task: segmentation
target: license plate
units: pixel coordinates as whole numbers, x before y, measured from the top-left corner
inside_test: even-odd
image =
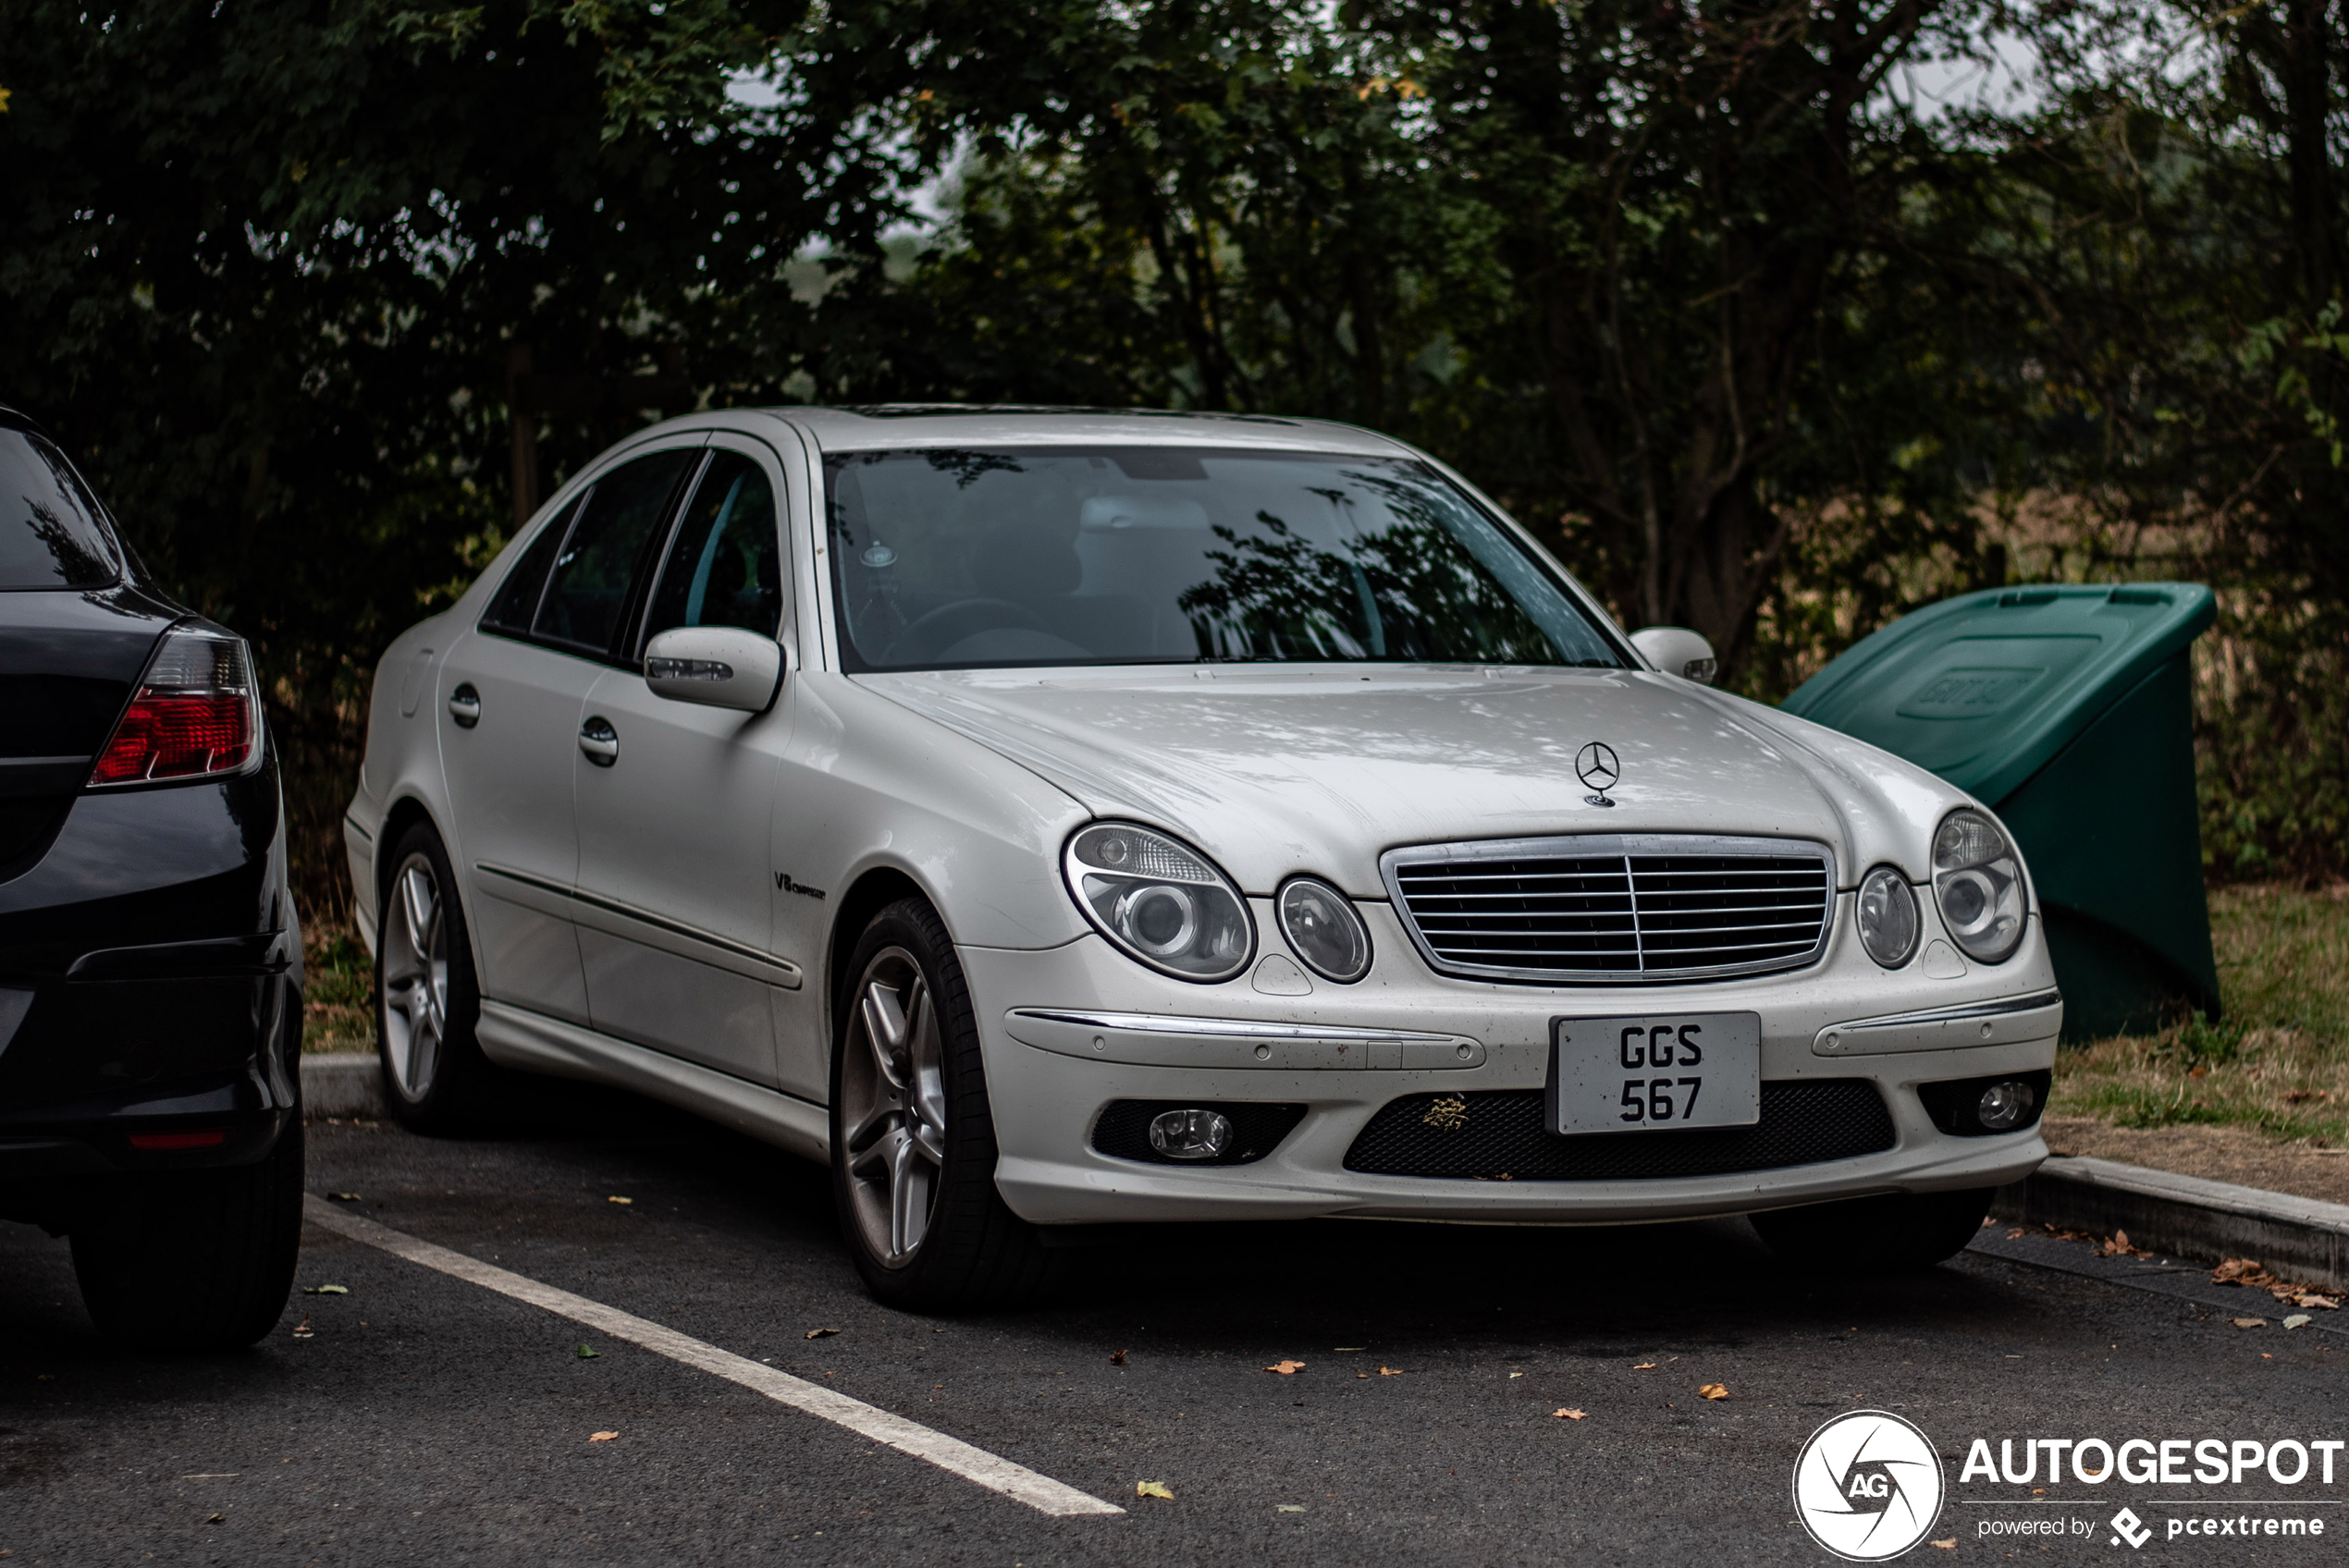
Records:
[[[1547,1130],[1563,1134],[1753,1125],[1759,1120],[1760,1019],[1754,1012],[1555,1020],[1545,1111]]]

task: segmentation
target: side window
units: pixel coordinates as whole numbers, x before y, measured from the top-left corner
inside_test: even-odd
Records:
[[[645,637],[679,627],[720,626],[740,628],[773,636],[779,629],[783,601],[783,578],[778,512],[772,489],[761,465],[744,455],[720,450],[715,455],[686,508],[665,562],[646,621]]]
[[[527,635],[551,564],[579,508],[576,500],[550,521],[522,553],[481,620],[483,629],[519,636]]]
[[[662,518],[680,476],[700,455],[698,448],[658,452],[624,464],[597,480],[555,563],[534,629],[535,635],[598,654],[609,652],[645,545]]]

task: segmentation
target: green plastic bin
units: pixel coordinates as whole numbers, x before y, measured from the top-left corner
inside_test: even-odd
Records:
[[[1993,808],[2015,837],[2028,863],[2065,1003],[2065,1038],[2079,1040],[2158,1027],[2184,1002],[2216,1020],[2220,1000],[2202,872],[2191,732],[2190,643],[2215,620],[2214,595],[2198,583],[2140,583],[2113,587],[2035,587],[1972,593],[1905,617],[1855,645],[1788,698],[1784,709],[1866,741],[1928,768]]]

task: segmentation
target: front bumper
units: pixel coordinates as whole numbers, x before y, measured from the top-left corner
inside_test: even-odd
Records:
[[[1859,952],[1847,918],[1827,957],[1802,972],[1695,986],[1555,987],[1456,981],[1426,972],[1385,904],[1361,904],[1380,959],[1364,981],[1295,997],[1262,994],[1247,976],[1217,986],[1190,986],[1144,970],[1094,937],[1049,950],[960,949],[980,1028],[1000,1158],[996,1184],[1014,1212],[1037,1224],[1359,1216],[1507,1223],[1624,1223],[1716,1216],[1863,1195],[2000,1186],[2029,1174],[2048,1152],[2035,1125],[2010,1134],[1961,1136],[1940,1131],[1917,1094],[1918,1084],[2049,1069],[2061,1013],[2037,921],[2020,952],[1998,966],[1932,979],[1916,965],[1888,974]],[[1547,1077],[1552,1019],[1732,1011],[1761,1015],[1763,1081],[1865,1080],[1891,1117],[1891,1147],[1849,1158],[1703,1176],[1509,1181],[1385,1175],[1347,1169],[1348,1148],[1380,1109],[1408,1095],[1542,1089]],[[1094,1125],[1119,1100],[1281,1103],[1304,1107],[1303,1119],[1263,1158],[1237,1165],[1174,1166],[1114,1157],[1093,1147]],[[1037,1016],[1107,1011],[1305,1026],[1299,1042],[1075,1026]],[[2036,1005],[1971,1015],[1969,1006],[2027,998]],[[1702,1135],[1662,1131],[1635,1136],[1663,1139]],[[1259,931],[1274,929],[1260,906]]]

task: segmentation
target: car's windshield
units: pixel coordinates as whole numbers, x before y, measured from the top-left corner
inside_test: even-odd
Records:
[[[1087,449],[933,449],[844,453],[827,459],[833,579],[848,668],[872,670],[1166,661],[1374,661],[1623,667],[1630,663],[1549,570],[1457,488],[1420,462],[1305,453],[1132,447]]]

